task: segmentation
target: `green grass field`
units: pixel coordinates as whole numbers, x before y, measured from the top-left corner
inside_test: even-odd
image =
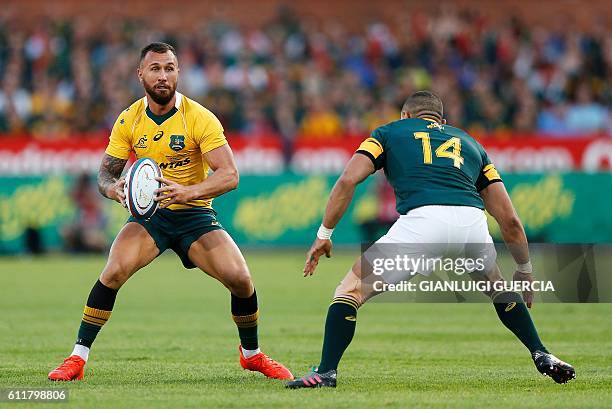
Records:
[[[501,325],[492,307],[485,304],[368,304],[360,311],[356,337],[341,363],[338,389],[286,391],[282,382],[265,379],[259,374],[243,371],[238,364],[237,333],[229,312],[229,294],[220,284],[196,270],[184,270],[173,254],[160,258],[132,278],[120,292],[112,317],[95,342],[83,382],[57,384],[48,382],[45,375],[70,353],[86,297],[105,261],[102,257],[82,258],[63,256],[35,259],[0,259],[0,387],[67,387],[70,391],[70,401],[61,407],[149,408],[153,407],[344,408],[364,407],[407,408],[433,407],[464,408],[489,407],[530,408],[603,408],[612,406],[612,305],[543,304],[534,306],[532,314],[545,344],[558,356],[576,365],[578,379],[566,385],[558,385],[537,373],[525,348]],[[263,351],[286,364],[298,376],[319,361],[324,316],[335,286],[351,264],[355,254],[342,251],[320,264],[316,277],[301,278],[302,254],[298,252],[246,252],[260,298],[260,337]],[[27,407],[27,404],[0,403],[2,407]]]

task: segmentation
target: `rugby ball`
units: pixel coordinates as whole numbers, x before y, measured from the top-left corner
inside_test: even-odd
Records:
[[[155,213],[159,206],[159,202],[155,201],[155,190],[161,187],[161,182],[155,180],[155,177],[162,177],[162,173],[157,163],[153,160],[149,158],[140,158],[129,169],[126,175],[124,189],[126,206],[132,216],[137,219],[148,219]]]

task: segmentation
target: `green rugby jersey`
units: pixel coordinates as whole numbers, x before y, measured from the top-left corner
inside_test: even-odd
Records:
[[[378,128],[359,147],[357,151],[369,157],[377,170],[382,168],[395,193],[397,213],[405,214],[412,209],[427,205],[442,205],[469,206],[484,209],[484,204],[478,192],[492,183],[501,181],[500,176],[481,145],[464,131],[454,127],[419,118],[410,118],[392,122]]]

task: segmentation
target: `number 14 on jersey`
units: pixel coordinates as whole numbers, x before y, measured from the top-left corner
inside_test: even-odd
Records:
[[[461,155],[461,140],[457,137],[452,137],[440,145],[435,151],[436,156],[442,158],[449,158],[453,160],[453,166],[460,169],[462,164],[464,163],[464,159]],[[420,139],[422,143],[423,155],[425,164],[432,164],[432,149],[429,134],[426,132],[414,132],[414,139]]]

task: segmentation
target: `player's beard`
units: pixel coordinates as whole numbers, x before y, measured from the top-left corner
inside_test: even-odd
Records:
[[[151,86],[144,82],[143,84],[146,92],[154,102],[162,106],[166,105],[171,101],[175,94],[176,89],[176,85],[172,86],[168,84],[166,90],[161,92],[154,87],[156,86]]]

